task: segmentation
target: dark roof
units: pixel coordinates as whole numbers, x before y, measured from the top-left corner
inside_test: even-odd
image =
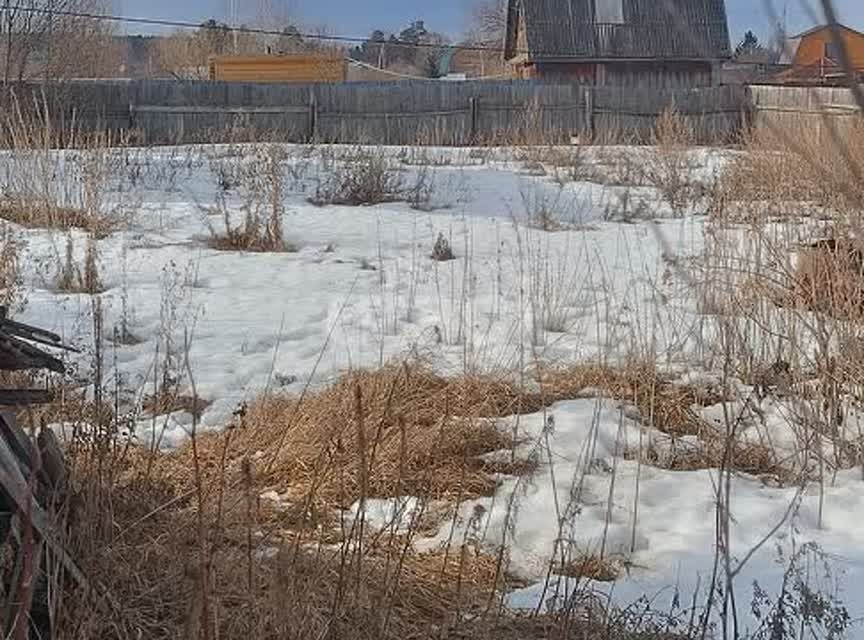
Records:
[[[533,60],[620,59],[708,60],[726,59],[731,55],[725,0],[508,0],[508,19],[506,58],[511,59],[523,53]],[[517,28],[520,16],[524,18],[527,52],[517,45]]]
[[[827,29],[830,29],[830,25],[826,25],[822,24],[811,28],[797,35],[791,36],[791,39],[798,39],[806,37]],[[852,28],[838,23],[838,27],[843,30],[864,36],[864,33],[863,33]]]

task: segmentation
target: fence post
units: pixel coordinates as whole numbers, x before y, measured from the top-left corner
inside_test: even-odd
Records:
[[[594,118],[593,91],[591,87],[585,84],[582,88],[584,99],[584,131],[585,135],[589,140],[593,140],[594,134]]]
[[[476,144],[478,133],[478,121],[479,105],[476,97],[470,97],[469,100],[470,124],[469,141],[470,145]]]
[[[307,141],[310,142],[314,142],[317,132],[318,108],[316,96],[314,88],[310,89],[309,112],[308,120]]]

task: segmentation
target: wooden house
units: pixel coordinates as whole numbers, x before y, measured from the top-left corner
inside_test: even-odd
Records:
[[[841,38],[840,42],[836,42],[831,28],[825,24],[792,37],[787,41],[781,62],[789,67],[774,79],[779,82],[793,84],[846,84],[846,70],[842,68],[840,49],[842,43],[849,55],[852,71],[859,79],[864,77],[864,34],[842,24],[839,28]]]
[[[589,84],[642,87],[686,87],[709,86],[719,83],[719,66],[731,57],[725,0],[508,0],[505,57],[516,77],[568,80]]]
[[[297,54],[276,55],[220,56],[211,58],[209,65],[209,78],[216,81],[277,83],[286,83],[345,82],[347,73],[347,64],[344,56],[338,55]]]

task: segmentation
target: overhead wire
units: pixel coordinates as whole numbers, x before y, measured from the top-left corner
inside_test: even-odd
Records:
[[[157,18],[148,18],[45,8],[28,6],[30,7],[14,7],[16,12],[82,19],[87,19],[126,24],[149,26],[168,27],[180,29],[192,29],[211,28],[225,32],[281,37],[297,37],[302,39],[351,44],[361,44],[368,43],[402,47],[435,49],[448,48],[457,50],[500,53],[505,51],[504,47],[467,44],[446,44],[422,42],[386,41],[379,42],[370,40],[369,37],[338,35],[295,31],[289,32],[249,26],[234,26],[218,23],[212,27],[207,23]],[[0,6],[0,12],[11,10]]]

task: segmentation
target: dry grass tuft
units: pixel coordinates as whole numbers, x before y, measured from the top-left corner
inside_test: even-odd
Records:
[[[750,442],[741,442],[704,421],[693,408],[710,406],[724,402],[724,397],[719,390],[678,383],[661,375],[651,365],[635,365],[623,368],[581,366],[544,371],[541,377],[545,397],[559,400],[576,397],[590,389],[635,406],[645,424],[671,437],[671,451],[660,452],[650,446],[645,453],[647,463],[658,467],[681,471],[724,467],[730,464],[738,471],[751,474],[785,478],[789,475],[773,451],[767,446]],[[697,438],[697,446],[680,444],[679,440]],[[627,456],[634,456],[639,452],[627,452]]]
[[[712,390],[701,389],[694,386],[676,384],[660,376],[654,367],[647,365],[635,365],[625,368],[617,368],[598,366],[580,366],[542,371],[541,379],[545,396],[560,399],[572,398],[584,394],[586,389],[595,389],[616,399],[631,403],[638,408],[644,419],[649,420],[656,429],[673,436],[698,435],[702,433],[704,425],[692,409],[693,405],[709,406],[721,401],[722,397]]]
[[[861,320],[864,313],[864,255],[860,248],[860,244],[851,238],[840,238],[817,241],[803,248],[799,253],[791,289],[791,295],[796,306],[808,310],[827,314],[833,318],[847,320]]]
[[[613,557],[602,557],[591,554],[580,554],[555,569],[556,574],[573,578],[592,580],[598,582],[614,582],[623,576],[623,565],[621,559]]]
[[[475,496],[490,495],[497,486],[478,456],[494,451],[511,448],[516,444],[488,418],[537,411],[543,406],[539,397],[525,397],[514,383],[489,378],[473,377],[446,379],[418,366],[408,364],[346,374],[330,387],[302,398],[279,394],[261,398],[249,406],[241,427],[229,433],[208,437],[199,446],[211,472],[216,472],[220,455],[230,438],[232,450],[254,458],[257,482],[291,496],[347,506],[361,497],[390,497],[406,495],[435,498],[462,493]],[[189,456],[188,448],[180,456]]]
[[[78,229],[90,232],[98,238],[105,238],[120,227],[121,221],[114,216],[106,215],[94,215],[82,209],[62,206],[35,199],[12,197],[5,197],[0,200],[0,218],[9,222],[28,228],[44,228],[62,230]]]
[[[177,412],[183,412],[200,418],[203,413],[212,403],[207,400],[186,395],[174,392],[162,393],[155,396],[147,396],[142,403],[142,408],[145,413],[156,416],[165,415]]]
[[[333,205],[356,206],[366,206],[402,200],[407,198],[403,176],[398,167],[394,166],[386,152],[381,150],[372,151],[359,149],[337,160],[325,158],[325,164],[330,165],[325,175],[317,184],[315,193],[309,201],[317,206]]]
[[[222,171],[235,169],[240,174],[236,179],[242,185],[245,196],[242,206],[242,222],[236,225],[232,220],[234,216],[223,194],[217,199],[217,204],[207,212],[222,218],[224,229],[216,229],[208,222],[210,229],[209,245],[216,250],[262,252],[296,252],[296,247],[285,240],[283,225],[285,210],[284,198],[283,151],[278,145],[270,145],[256,150],[255,166],[262,169],[250,171],[246,168],[214,162],[220,187],[224,191],[233,185],[234,178],[228,178]]]
[[[21,254],[23,247],[23,240],[7,225],[1,225],[0,230],[0,305],[12,311],[19,310],[26,302],[26,293],[24,287],[21,259]]]

